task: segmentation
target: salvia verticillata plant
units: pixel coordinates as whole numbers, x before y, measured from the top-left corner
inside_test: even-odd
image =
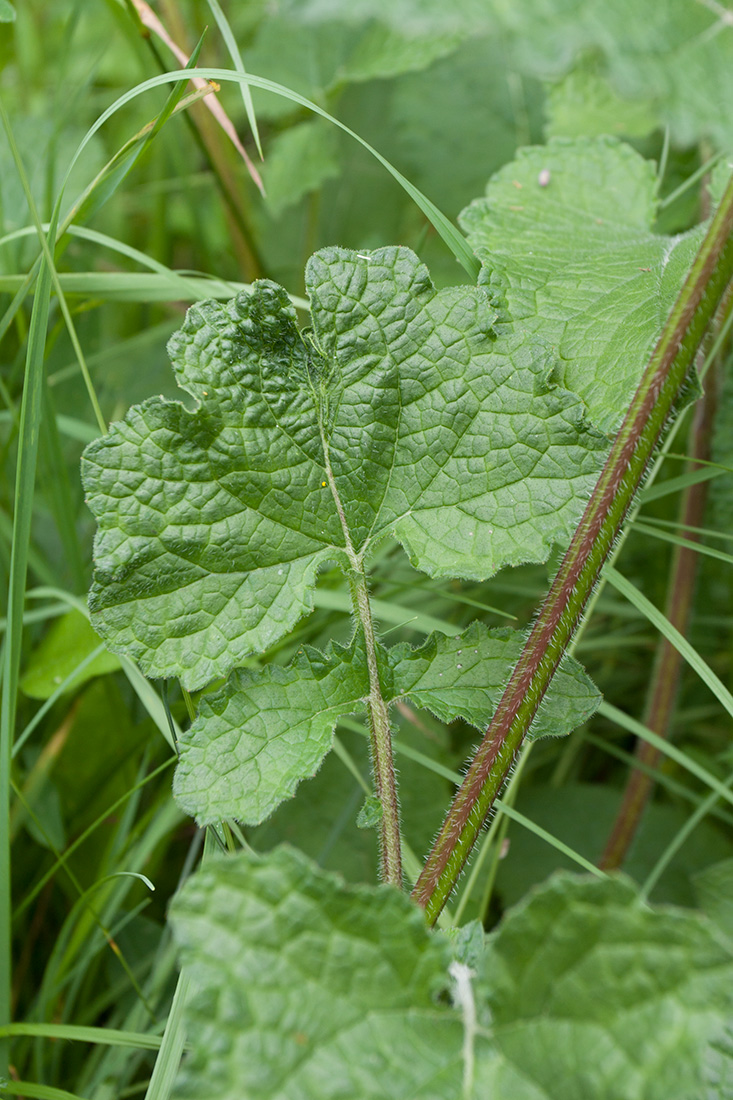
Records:
[[[112,649],[133,657],[152,678],[176,677],[188,691],[203,691],[196,719],[181,738],[174,788],[179,804],[201,824],[262,822],[319,768],[343,716],[367,714],[383,887],[347,887],[290,850],[224,859],[196,875],[174,906],[173,923],[198,991],[188,1014],[198,1042],[180,1077],[178,1095],[247,1097],[450,1096],[559,1096],[547,1082],[568,1072],[577,1043],[599,1043],[588,1087],[579,1075],[563,1095],[634,1095],[640,1081],[635,1032],[644,1012],[669,1012],[677,1048],[669,1060],[667,1039],[655,1034],[658,1095],[689,1096],[704,1078],[700,1051],[718,1035],[733,959],[716,930],[697,917],[644,911],[626,881],[559,879],[512,914],[489,943],[475,924],[451,939],[426,930],[424,915],[404,894],[400,809],[392,746],[392,709],[401,702],[487,730],[413,892],[432,923],[446,902],[524,738],[563,735],[590,717],[601,698],[567,648],[670,418],[695,393],[690,367],[733,273],[731,185],[708,227],[671,240],[652,233],[656,182],[651,166],[625,145],[603,138],[524,150],[465,213],[463,223],[484,266],[478,285],[436,290],[423,263],[407,248],[322,249],[305,268],[311,317],[302,329],[285,290],[266,280],[228,302],[198,303],[168,346],[177,381],[192,403],[150,398],[86,450],[83,473],[88,502],[98,521],[91,620]],[[370,566],[388,539],[401,543],[415,567],[432,577],[486,579],[502,568],[564,555],[530,634],[476,623],[458,635],[432,634],[420,648],[379,638],[370,599]],[[311,608],[318,574],[327,564],[339,568],[350,591],[354,630],[349,643],[299,648],[287,665],[251,661],[284,638]],[[616,1004],[593,1005],[591,976],[632,957],[630,984]],[[529,985],[516,967],[530,940],[547,955]],[[588,969],[582,994],[571,976],[579,964]],[[262,1057],[261,1028],[267,1028],[273,1054]],[[650,958],[664,944],[665,965]]]

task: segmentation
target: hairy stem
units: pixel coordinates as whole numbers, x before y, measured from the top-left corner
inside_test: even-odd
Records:
[[[578,624],[648,466],[649,461],[683,389],[695,353],[733,275],[733,184],[731,180],[643,375],[588,504],[497,707],[491,723],[450,808],[412,894],[425,909],[430,922],[434,923],[456,882]]]
[[[364,637],[370,689],[367,705],[369,720],[371,759],[375,790],[382,808],[380,835],[381,880],[401,888],[403,883],[399,810],[388,709],[382,694],[377,659],[377,646],[365,574],[361,558],[356,554],[351,539],[346,517],[331,466],[327,438],[321,424],[326,475],[336,506],[344,536],[346,552],[351,565],[349,580],[355,617],[359,623]]]
[[[660,749],[639,738],[635,750],[636,761],[644,769],[632,768],[617,815],[600,862],[601,869],[613,870],[622,866],[631,843],[639,827],[654,784],[653,771],[658,766],[661,755]],[[663,738],[668,737],[676,699],[682,658],[678,650],[665,638],[659,637],[652,679],[648,691],[643,724]],[[690,546],[675,546],[672,558],[665,615],[680,633],[686,634],[690,618],[699,554]],[[710,456],[709,444],[715,405],[715,387],[711,378],[703,399],[697,407],[692,427],[690,452],[693,459],[707,461]],[[698,527],[702,524],[709,482],[699,482],[688,487],[682,498],[679,519],[683,527]],[[690,531],[685,537],[690,541],[699,541],[699,535]],[[699,461],[690,465],[691,472],[700,468]]]
[[[399,810],[392,747],[392,736],[387,708],[382,695],[378,672],[376,642],[365,576],[363,572],[353,574],[350,581],[354,606],[364,635],[370,686],[368,702],[371,753],[375,790],[382,807],[380,855],[383,880],[398,887],[402,888],[401,844]]]

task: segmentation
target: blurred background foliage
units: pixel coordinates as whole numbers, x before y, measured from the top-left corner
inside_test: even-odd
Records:
[[[15,1018],[161,1031],[177,973],[165,923],[166,902],[197,859],[202,837],[170,799],[172,763],[164,709],[99,644],[81,610],[90,578],[93,527],[77,476],[81,449],[100,432],[66,325],[54,299],[51,306],[40,452],[29,555],[11,816],[15,951]],[[241,0],[221,4],[247,71],[284,84],[335,116],[376,148],[453,220],[521,146],[560,136],[612,134],[664,165],[658,232],[680,233],[705,214],[696,172],[732,144],[733,32],[714,4],[648,4],[614,0],[600,7],[575,0],[459,0],[356,0]],[[361,249],[396,243],[410,246],[426,261],[438,286],[467,279],[413,202],[374,158],[345,133],[286,98],[255,90],[253,100],[265,161],[261,164],[238,86],[223,83],[217,96],[262,178],[264,197],[241,155],[202,101],[169,119],[104,203],[75,224],[94,233],[64,238],[56,259],[103,418],[108,422],[154,392],[180,398],[164,349],[191,299],[169,271],[206,279],[197,290],[222,296],[263,276],[302,296],[304,262],[315,249],[331,243]],[[147,6],[128,0],[23,0],[0,26],[0,90],[41,220],[47,222],[75,148],[104,109],[135,84],[180,65],[162,38],[143,25]],[[585,857],[598,861],[617,811],[633,746],[633,736],[602,715],[563,742],[539,742],[525,768],[516,808]],[[355,825],[369,771],[364,729],[347,721],[339,731],[340,750],[272,819],[246,837],[257,848],[289,838],[328,867],[360,881],[375,879],[375,835]],[[0,576],[3,595],[8,587],[19,410],[32,298],[12,304],[40,249],[10,145],[0,138]],[[373,574],[382,629],[418,643],[431,616],[456,629],[478,617],[494,625],[527,623],[547,583],[548,567],[523,567],[483,585],[431,581],[413,571],[399,547],[386,546]],[[459,722],[450,728],[405,707],[399,714],[399,767],[407,840],[419,858],[427,850],[452,789],[446,773],[459,770],[477,735]],[[641,717],[657,639],[647,620],[610,589],[601,593],[576,653],[610,701],[630,715]],[[13,1044],[13,1063],[20,1076],[98,1098],[139,1094],[150,1072],[152,1053],[24,1039]],[[488,927],[533,885],[572,861],[531,833],[513,824],[488,862],[497,877],[478,881],[465,915],[482,914]],[[669,759],[654,767],[660,783],[624,867],[641,882],[707,792],[697,779]],[[679,749],[724,780],[733,766],[728,723],[707,690],[685,669],[671,731]],[[725,683],[731,680],[730,562],[706,556],[700,563],[689,639]],[[693,905],[695,872],[733,855],[733,815],[718,804],[682,845],[655,887],[654,899]],[[134,98],[95,133],[65,184],[65,211],[108,161],[163,108],[167,87]],[[160,0],[154,12],[185,55],[203,37],[199,66],[227,68],[232,61],[211,8],[204,0]],[[713,458],[718,462],[705,527],[718,529],[708,545],[731,553],[731,389],[729,364],[721,363]],[[350,635],[347,594],[336,572],[321,576],[315,612],[263,660],[285,661],[304,640],[317,645]],[[630,535],[623,552],[624,573],[658,606],[664,606],[672,548],[647,530]],[[643,517],[674,536],[679,498],[673,492],[648,502]],[[187,722],[187,702],[174,685],[155,685],[175,722]],[[667,461],[658,486],[685,472],[681,457]]]

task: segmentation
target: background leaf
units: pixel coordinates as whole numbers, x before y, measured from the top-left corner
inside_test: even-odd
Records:
[[[553,1100],[613,1100],[620,1096],[643,1096],[645,1100],[702,1095],[708,1045],[722,1034],[722,1023],[733,1007],[731,984],[732,953],[708,922],[695,913],[681,910],[651,910],[638,903],[635,887],[624,879],[580,880],[564,874],[556,877],[510,913],[491,940],[480,973],[481,987],[487,991],[495,1040],[506,1058]]]
[[[316,118],[292,126],[277,137],[272,143],[262,172],[269,206],[275,216],[307,194],[313,192],[327,180],[339,175],[338,150],[338,141],[335,129],[323,120]]]
[[[511,60],[526,71],[552,79],[567,71],[579,55],[598,53],[615,93],[628,99],[642,99],[655,106],[659,126],[669,125],[675,143],[688,146],[708,136],[721,148],[729,148],[733,142],[733,126],[729,112],[719,110],[718,105],[733,99],[733,42],[728,32],[725,5],[669,0],[663,5],[648,4],[641,10],[634,0],[611,0],[600,8],[586,5],[580,0],[536,0],[519,6],[508,0],[496,0],[491,10],[511,34]]]
[[[246,57],[249,71],[266,76],[318,101],[349,84],[385,78],[427,67],[434,60],[451,52],[467,31],[451,27],[449,20],[417,19],[413,5],[403,5],[404,19],[399,19],[395,9],[383,4],[381,11],[361,8],[352,12],[342,6],[330,6],[286,0],[279,8],[277,15],[264,23]],[[271,117],[292,114],[293,106],[253,90],[259,113]]]
[[[554,139],[545,146],[525,149],[489,181],[485,199],[477,199],[462,213],[461,222],[480,259],[486,264],[488,281],[502,288],[512,320],[549,341],[559,358],[558,378],[563,386],[582,397],[594,422],[609,434],[616,429],[635,389],[656,338],[675,299],[701,237],[701,229],[671,239],[652,232],[657,202],[654,166],[628,147],[609,138]]]
[[[586,138],[604,135],[641,137],[656,129],[658,118],[656,104],[642,99],[625,99],[616,92],[596,58],[583,55],[575,66],[559,83],[550,85],[546,105],[547,121],[545,132],[547,137]]]
[[[94,651],[100,644],[100,639],[81,612],[73,610],[55,622],[40,644],[33,652],[21,678],[20,687],[25,694],[35,699],[47,699],[55,692],[64,679],[73,672],[75,667]],[[65,691],[72,691],[88,680],[119,668],[120,660],[113,654],[103,651],[95,658],[66,686]]]
[[[712,865],[694,876],[694,887],[700,907],[719,927],[724,933],[733,939],[733,858]]]
[[[462,995],[473,1005],[473,1024],[449,975],[450,949],[443,933],[428,934],[421,912],[393,888],[351,887],[317,869],[296,851],[282,847],[265,858],[244,855],[223,859],[191,878],[173,904],[172,920],[184,961],[199,989],[185,1010],[193,1052],[181,1070],[175,1095],[180,1100],[205,1093],[214,1100],[289,1098],[313,1100],[384,1097],[454,1100],[462,1079],[464,1100],[576,1100],[615,1100],[619,1095],[684,1100],[701,1093],[708,1059],[721,1055],[722,1018],[731,1011],[733,952],[700,914],[678,910],[652,910],[638,903],[635,889],[624,879],[590,880],[561,875],[512,912],[483,946],[474,926],[469,942],[459,938],[455,950],[473,964],[463,979]],[[267,1026],[266,1047],[259,1036]]]

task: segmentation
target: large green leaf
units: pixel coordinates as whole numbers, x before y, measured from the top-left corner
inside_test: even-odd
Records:
[[[261,826],[247,830],[247,839],[256,851],[263,852],[285,843],[295,846],[324,869],[335,872],[354,883],[377,883],[379,879],[379,854],[373,831],[357,827],[356,820],[365,801],[365,790],[337,754],[328,753],[315,777],[298,789],[297,798],[286,800]],[[361,774],[365,784],[369,781],[370,772],[368,735],[365,727],[363,738],[351,731],[339,731],[339,737],[348,750],[350,761]],[[434,783],[430,791],[435,805],[443,805],[451,791],[444,782],[438,791]],[[431,830],[420,835],[419,851],[428,849],[435,828],[431,821]],[[406,792],[405,771],[400,767],[400,791],[401,809],[407,809],[403,798]],[[405,836],[414,822],[405,821]]]
[[[484,729],[489,723],[508,676],[520,655],[524,644],[524,634],[509,628],[490,629],[476,621],[460,635],[449,637],[434,633],[419,650],[404,644],[387,651],[386,657],[393,669],[393,689],[396,696],[409,699],[417,706],[426,708],[446,723],[461,717],[478,729]],[[601,695],[577,661],[569,657],[558,671],[533,723],[530,733],[531,739],[567,734],[590,717],[601,703]]]
[[[59,687],[100,645],[100,640],[83,614],[75,609],[54,622],[39,645],[31,654],[20,682],[21,690],[28,696],[38,699],[48,699]],[[64,692],[76,690],[88,680],[119,668],[121,663],[115,655],[103,651],[87,664],[65,687]]]
[[[513,34],[512,61],[526,71],[545,77],[555,77],[568,70],[579,55],[599,54],[615,92],[628,99],[643,100],[655,107],[659,126],[669,125],[673,139],[678,145],[691,145],[710,137],[724,150],[733,144],[733,116],[720,105],[733,101],[733,37],[730,32],[730,7],[716,2],[690,2],[683,0],[639,4],[637,0],[609,0],[602,4],[589,4],[581,0],[530,0],[520,5],[511,0],[492,0],[492,11]]]
[[[260,824],[294,789],[299,781],[314,774],[332,745],[334,728],[339,717],[362,709],[370,688],[363,649],[352,646],[349,650],[332,643],[324,654],[307,645],[286,669],[272,664],[261,671],[237,670],[221,690],[203,698],[197,719],[180,740],[180,756],[173,789],[182,807],[203,825],[225,818],[235,818],[248,824]]]
[[[642,137],[655,129],[658,123],[658,115],[654,104],[638,98],[627,99],[617,94],[598,64],[595,54],[592,58],[584,57],[562,81],[550,87],[546,105],[547,122],[546,137],[593,137],[603,135]]]
[[[218,1100],[452,1100],[462,1094],[464,1028],[460,1012],[437,995],[450,989],[450,953],[446,938],[429,934],[421,910],[392,887],[354,887],[318,870],[293,849],[280,848],[265,859],[243,856],[219,861],[191,878],[173,904],[172,918],[183,961],[198,991],[186,1007],[188,1034],[194,1050],[180,1072],[174,1097]],[[518,1100],[542,1100],[542,1095],[491,1054],[487,1041],[481,1040],[485,1053],[476,1067],[474,1089],[464,1093],[465,1099],[494,1096],[494,1087],[509,1078],[499,1095]]]
[[[652,910],[639,902],[634,886],[625,879],[581,880],[561,873],[510,913],[493,938],[480,971],[480,984],[487,992],[494,1037],[503,1054],[551,1100],[618,1100],[622,1097],[649,1100],[686,1100],[705,1095],[706,1062],[712,1055],[710,1044],[721,1040],[733,1007],[733,956],[730,947],[707,920],[694,912],[670,909]]]
[[[263,180],[266,190],[268,205],[275,216],[321,186],[326,180],[339,175],[340,169],[338,158],[338,131],[323,119],[315,118],[294,125],[276,137],[269,150],[267,159],[263,167]]]
[[[363,562],[380,539],[393,533],[407,549],[414,564],[431,574],[486,578],[504,565],[545,559],[554,543],[570,537],[607,446],[602,436],[588,427],[577,399],[554,384],[546,351],[522,334],[494,326],[495,315],[483,289],[463,287],[436,292],[423,265],[408,249],[387,248],[363,255],[332,247],[312,256],[306,271],[314,331],[301,335],[285,291],[266,281],[227,304],[206,301],[189,311],[185,325],[168,345],[180,384],[200,403],[194,411],[161,399],[149,399],[86,450],[83,473],[89,503],[99,522],[91,603],[93,625],[113,649],[133,656],[150,676],[179,676],[188,687],[200,686],[281,637],[311,606],[316,574],[325,561]]]
[[[287,0],[262,24],[252,48],[245,55],[248,70],[281,83],[320,103],[349,84],[376,79],[385,79],[426,68],[433,61],[450,53],[467,33],[466,28],[456,30],[444,15],[424,18],[414,4],[403,4],[399,15],[394,4],[368,7],[361,5],[352,9],[344,5],[307,4],[299,0]],[[255,91],[252,96],[258,102],[258,111],[273,117],[292,113],[293,105]]]
[[[180,755],[174,787],[179,802],[202,826],[230,816],[248,824],[259,824],[292,792],[299,781],[313,775],[332,746],[333,732],[339,717],[364,710],[370,689],[366,660],[360,634],[348,649],[334,644],[323,654],[307,645],[286,668],[271,665],[261,670],[236,670],[221,690],[204,698],[196,721],[180,740]],[[461,716],[478,728],[487,727],[497,699],[522,646],[523,635],[506,628],[491,630],[476,622],[460,636],[433,635],[420,649],[413,649],[406,643],[380,652],[382,691],[386,704],[405,699],[432,712],[447,723]],[[557,674],[532,730],[534,736],[566,734],[592,715],[601,697],[578,663],[569,658]]]
[[[172,920],[184,963],[197,990],[185,1010],[192,1051],[179,1074],[175,1097],[217,1100],[482,1100],[687,1100],[701,1095],[712,1064],[718,1080],[725,1073],[724,1022],[733,1004],[733,957],[729,946],[700,914],[679,910],[652,910],[638,902],[635,890],[624,880],[591,881],[560,875],[509,915],[485,946],[475,925],[454,946],[464,962],[456,969],[444,934],[428,932],[422,912],[393,887],[355,887],[317,869],[298,853],[283,847],[265,858],[242,854],[219,860],[192,877],[172,905]]]
[[[656,207],[656,177],[653,165],[627,146],[603,137],[595,139],[556,139],[543,146],[524,149],[489,181],[485,199],[475,200],[460,218],[477,255],[485,262],[491,280],[500,284],[513,320],[547,340],[556,350],[560,360],[559,377],[563,385],[582,397],[594,422],[609,433],[617,428],[644,369],[654,343],[678,293],[699,242],[700,230],[672,239],[652,233]]]

